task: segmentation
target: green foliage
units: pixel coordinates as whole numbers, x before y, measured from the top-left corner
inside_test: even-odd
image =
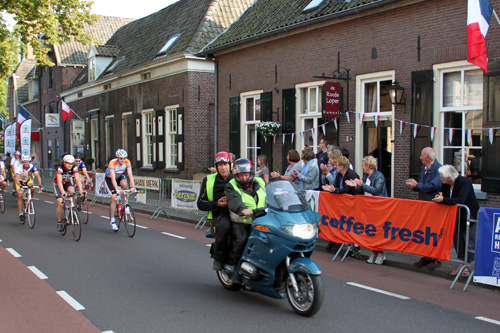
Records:
[[[72,36],[76,41],[88,44],[92,42],[92,37],[88,34],[83,33],[84,24],[92,24],[96,21],[97,16],[90,13],[93,2],[84,0],[0,0],[0,11],[12,14],[16,23],[14,27],[14,35],[20,39],[23,48],[30,44],[39,66],[52,66],[54,65],[46,56],[50,49],[45,45],[58,45],[70,40]],[[4,44],[8,41],[9,33],[8,29],[2,16],[0,24],[0,65],[0,78],[7,76],[10,72],[4,63],[7,59],[11,59],[12,55],[7,49]]]

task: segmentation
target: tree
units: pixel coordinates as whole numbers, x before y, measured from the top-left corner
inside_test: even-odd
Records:
[[[19,39],[24,50],[30,44],[39,66],[52,66],[54,65],[46,56],[50,49],[45,45],[57,45],[68,41],[72,38],[77,41],[87,44],[92,42],[92,36],[83,32],[83,28],[84,24],[93,24],[98,16],[90,14],[92,3],[94,2],[81,0],[0,0],[0,10],[13,15],[13,19],[15,20],[14,33]],[[9,53],[3,46],[7,41],[9,37],[9,31],[2,14],[0,14],[0,60],[0,78],[4,78],[11,72],[6,64],[12,56],[16,57],[17,55]]]

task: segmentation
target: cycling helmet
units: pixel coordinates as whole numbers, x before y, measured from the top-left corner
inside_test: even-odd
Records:
[[[223,151],[216,154],[214,161],[215,166],[220,163],[227,163],[231,164],[231,157],[229,153],[224,151]]]
[[[18,151],[14,151],[16,152],[13,154],[18,156],[22,154]]]
[[[74,164],[75,160],[74,156],[69,154],[68,154],[63,157],[63,162],[71,164]]]
[[[31,161],[31,157],[28,155],[22,155],[22,159],[21,157],[22,162],[27,162],[25,161],[29,162]]]
[[[115,154],[117,158],[127,158],[128,156],[127,152],[123,149],[118,149]]]
[[[243,187],[247,187],[251,185],[253,181],[254,177],[254,173],[251,161],[245,158],[241,158],[237,160],[236,159],[233,170],[233,175],[237,183]],[[241,173],[250,173],[250,177],[246,181],[242,181],[239,177],[240,172]]]

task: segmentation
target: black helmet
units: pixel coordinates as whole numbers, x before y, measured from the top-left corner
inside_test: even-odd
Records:
[[[233,169],[233,175],[237,183],[243,187],[247,187],[251,185],[253,181],[254,177],[254,173],[252,165],[252,162],[246,158],[240,158],[235,161]],[[244,181],[242,181],[239,177],[240,172],[241,173],[250,173],[250,176],[248,180]]]

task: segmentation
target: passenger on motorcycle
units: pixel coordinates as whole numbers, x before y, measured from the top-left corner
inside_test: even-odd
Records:
[[[245,158],[236,159],[233,169],[233,179],[226,185],[225,190],[226,198],[230,212],[230,217],[233,224],[232,228],[233,254],[234,265],[237,265],[243,253],[250,231],[251,225],[253,221],[252,215],[254,209],[266,207],[266,197],[265,184],[264,180],[258,177],[254,177],[254,171],[251,161]],[[238,274],[233,275],[233,281],[239,282],[240,278]]]
[[[17,164],[15,169],[15,173],[14,180],[17,190],[17,201],[19,216],[21,222],[24,218],[22,211],[23,207],[22,202],[22,190],[21,186],[27,186],[31,187],[31,194],[34,198],[34,189],[32,188],[33,184],[32,178],[35,176],[41,189],[42,185],[41,179],[36,167],[30,163],[31,157],[27,155],[23,155],[21,159],[22,164]]]
[[[231,223],[229,215],[229,211],[224,191],[226,184],[233,178],[231,174],[231,158],[229,153],[223,151],[216,154],[214,162],[217,172],[205,177],[201,185],[200,194],[197,204],[198,208],[203,211],[208,211],[207,219],[213,222],[215,229],[215,241],[212,253],[212,257],[214,258],[213,269],[219,271],[223,269],[223,264],[227,261],[228,253],[228,244],[231,227]]]

